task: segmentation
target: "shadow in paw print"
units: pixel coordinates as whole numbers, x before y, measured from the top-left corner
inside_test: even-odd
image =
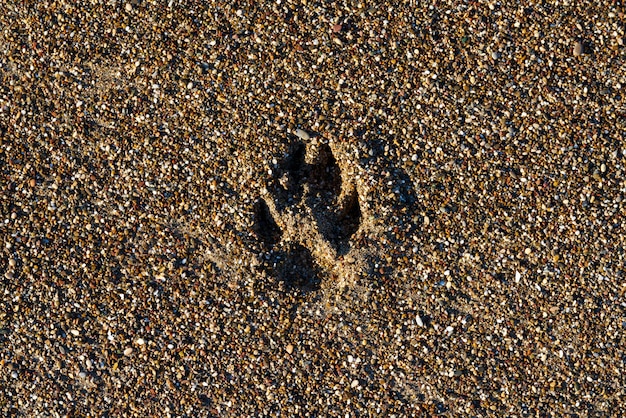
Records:
[[[263,199],[259,199],[255,204],[253,209],[254,211],[254,224],[253,229],[259,239],[269,248],[276,244],[281,240],[282,232],[274,220],[266,203]]]
[[[276,206],[281,210],[287,206],[293,204],[302,198],[303,190],[303,181],[308,175],[308,167],[305,162],[305,156],[306,150],[305,145],[299,142],[295,142],[290,147],[288,153],[285,158],[279,165],[279,169],[277,175],[273,180],[271,184],[272,190],[275,194]]]
[[[308,180],[310,185],[311,197],[319,198],[319,203],[326,207],[330,207],[338,202],[335,201],[340,194],[342,185],[341,174],[339,166],[329,146],[325,144],[320,146],[319,153],[316,161],[311,168],[310,175]]]
[[[264,199],[259,199],[254,206],[254,229],[255,233],[265,248],[270,250],[266,254],[262,268],[273,276],[284,283],[288,289],[299,289],[304,292],[318,290],[323,273],[315,261],[310,251],[302,245],[293,242],[287,243],[285,247],[279,246],[282,235],[282,231],[273,218],[268,206]]]
[[[295,288],[304,291],[313,291],[319,289],[321,282],[324,273],[314,259],[309,249],[297,243],[289,243],[285,251],[281,255],[280,259],[276,264],[275,272],[279,280],[283,281],[288,288]]]
[[[352,189],[349,194],[346,195],[342,204],[342,208],[337,217],[338,222],[337,223],[340,227],[339,231],[337,231],[337,241],[334,245],[338,246],[342,243],[347,241],[355,234],[359,227],[361,222],[361,213],[360,206],[356,189]]]
[[[283,248],[273,250],[266,254],[262,269],[271,276],[282,282],[288,290],[292,290],[296,289],[305,292],[315,291],[319,289],[324,273],[315,261],[313,256],[307,248],[297,243],[290,242]]]
[[[339,255],[345,254],[349,248],[346,244],[360,226],[361,214],[357,191],[353,184],[342,184],[341,170],[329,146],[321,145],[316,162],[310,167],[310,174],[308,180],[310,188],[310,194],[307,198],[307,203],[312,210],[324,238],[331,243]]]

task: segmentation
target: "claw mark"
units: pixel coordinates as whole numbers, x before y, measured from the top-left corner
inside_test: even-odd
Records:
[[[254,231],[261,240],[264,243],[269,246],[273,246],[279,242],[282,234],[280,229],[274,220],[266,203],[263,199],[259,199],[255,204],[254,209]]]

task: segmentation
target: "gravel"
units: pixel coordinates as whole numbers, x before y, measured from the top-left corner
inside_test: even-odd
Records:
[[[431,4],[286,1],[274,2],[95,1],[0,2],[0,416],[329,416],[625,416],[623,335],[626,322],[624,267],[625,120],[624,6],[617,2],[472,3],[441,1]]]

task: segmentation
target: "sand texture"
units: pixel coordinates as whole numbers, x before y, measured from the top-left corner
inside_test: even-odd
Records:
[[[626,87],[625,7],[618,1],[499,2],[483,1],[380,2],[291,0],[235,2],[160,0],[5,1],[0,7],[0,417],[420,417],[600,417],[625,415],[625,300]]]

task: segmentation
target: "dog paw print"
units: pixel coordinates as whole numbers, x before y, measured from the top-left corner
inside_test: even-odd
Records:
[[[330,146],[326,144],[296,142],[291,145],[283,161],[279,163],[261,198],[256,203],[254,209],[254,228],[257,236],[265,246],[264,265],[289,286],[295,286],[305,290],[318,289],[324,277],[340,275],[341,260],[349,256],[351,248],[351,239],[360,228],[362,215],[356,185],[341,169]]]

